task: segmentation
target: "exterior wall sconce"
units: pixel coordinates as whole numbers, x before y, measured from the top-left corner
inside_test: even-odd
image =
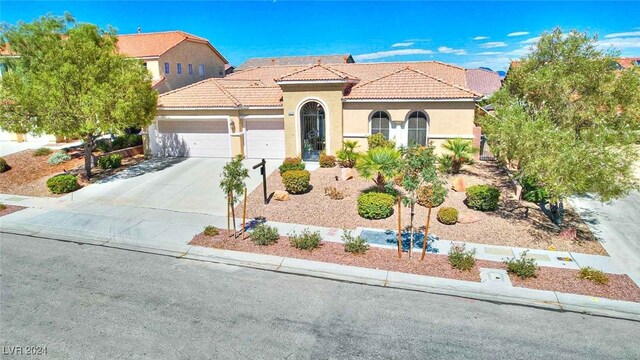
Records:
[[[230,122],[230,129],[232,133],[235,133],[236,131],[236,126],[234,121],[232,119]]]

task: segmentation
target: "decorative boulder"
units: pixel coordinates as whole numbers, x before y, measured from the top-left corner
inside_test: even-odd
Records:
[[[461,214],[458,219],[458,223],[463,224],[469,224],[477,222],[481,220],[479,216],[477,214],[471,213],[464,213],[466,214]]]
[[[344,181],[352,179],[356,177],[357,173],[355,169],[351,168],[342,168],[341,171],[341,179]]]
[[[288,201],[289,199],[289,194],[287,191],[277,190],[274,193],[273,198],[274,200],[281,201]]]
[[[466,186],[464,178],[463,178],[459,176],[455,178],[454,179],[452,185],[452,189],[457,192],[465,192],[466,190]]]

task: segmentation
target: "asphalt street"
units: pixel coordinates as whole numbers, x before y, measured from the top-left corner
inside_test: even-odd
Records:
[[[640,323],[630,321],[472,300],[461,298],[347,283],[87,245],[80,245],[52,240],[0,234],[1,297],[0,318],[2,358],[11,358],[7,353],[19,347],[47,346],[46,358],[97,359],[115,358],[186,359],[210,358],[233,359],[338,359],[352,358],[375,359],[534,359],[640,359]]]

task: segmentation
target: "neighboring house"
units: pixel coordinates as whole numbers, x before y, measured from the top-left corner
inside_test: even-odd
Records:
[[[179,88],[208,78],[225,76],[225,67],[228,62],[224,56],[210,44],[208,40],[180,31],[127,34],[118,36],[118,49],[120,53],[128,57],[137,58],[143,61],[144,65],[151,73],[153,77],[153,86],[161,93]]]
[[[617,62],[617,64],[620,70],[625,69],[627,69],[636,66],[636,67],[640,67],[640,57],[627,57],[625,58],[619,58]]]
[[[284,65],[295,65],[334,64],[353,63],[355,62],[353,58],[350,54],[338,54],[334,55],[301,56],[276,57],[260,58],[250,58],[239,66],[235,68],[235,71],[246,70],[250,68],[265,66]]]
[[[157,118],[149,129],[151,150],[155,156],[194,156],[227,158],[240,154],[250,158],[280,158],[298,156],[308,161],[317,161],[319,153],[335,154],[341,147],[344,140],[355,140],[360,144],[358,151],[367,151],[367,136],[380,132],[386,139],[394,139],[399,146],[415,142],[422,145],[433,144],[439,151],[441,143],[451,138],[474,139],[474,111],[476,102],[485,95],[468,88],[466,69],[437,61],[403,63],[356,63],[297,65],[276,65],[255,67],[233,73],[222,79],[210,79],[160,95]]]
[[[499,90],[502,84],[500,76],[498,73],[490,70],[481,68],[475,69],[467,69],[466,74],[467,86],[471,89],[479,93],[481,93],[486,97],[491,96],[495,91]]]

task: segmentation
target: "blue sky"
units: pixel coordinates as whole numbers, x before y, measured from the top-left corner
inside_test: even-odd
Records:
[[[116,27],[120,33],[134,33],[139,26],[145,32],[179,29],[206,38],[234,64],[238,65],[248,58],[295,55],[351,53],[359,61],[405,61],[438,60],[470,67],[487,66],[497,70],[505,70],[510,60],[519,58],[541,32],[559,26],[566,30],[574,28],[599,34],[603,48],[614,44],[625,56],[640,56],[640,2],[432,2],[368,2],[360,1],[338,2],[249,1],[226,2],[187,1],[135,2],[91,2],[5,1],[0,2],[0,20],[12,23],[22,20],[29,21],[49,12],[59,16],[68,10],[80,21]]]

